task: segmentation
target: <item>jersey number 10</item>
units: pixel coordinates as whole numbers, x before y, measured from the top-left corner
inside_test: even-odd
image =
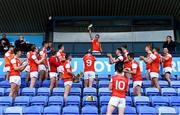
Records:
[[[125,88],[125,82],[123,81],[117,81],[116,79],[116,85],[115,89],[118,90],[124,90]]]

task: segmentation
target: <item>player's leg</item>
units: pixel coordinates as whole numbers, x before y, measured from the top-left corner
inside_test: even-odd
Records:
[[[43,80],[45,75],[45,71],[44,70],[40,70],[40,78],[39,79],[42,84],[42,82]]]
[[[106,115],[112,115],[113,112],[116,106],[117,108],[119,104],[119,99],[121,98],[115,97],[111,97],[108,104],[107,111]]]
[[[106,115],[112,115],[113,112],[115,108],[116,107],[110,104],[108,104],[107,111]]]
[[[31,72],[30,75],[31,80],[30,84],[30,88],[34,88],[36,86],[36,82],[38,77],[38,72]]]
[[[89,76],[90,74],[89,79],[89,84],[88,82],[90,88],[91,87],[93,86],[93,82],[95,78],[95,72],[90,72]]]
[[[152,80],[155,88],[156,87],[158,90],[159,88],[159,92],[161,88],[160,87],[159,82],[157,77],[154,77]]]
[[[49,73],[47,69],[45,72],[45,79],[48,80],[49,78],[48,72]]]
[[[149,70],[147,70],[145,76],[146,76],[146,80],[150,80],[150,74]]]
[[[11,84],[11,89],[9,94],[10,98],[11,96],[14,100],[15,98],[16,93],[15,95],[16,92],[16,84],[12,82],[11,82],[10,86]]]
[[[88,72],[84,72],[84,85],[85,87],[89,87],[89,73]]]
[[[134,95],[137,96],[141,96],[141,91],[142,81],[134,81],[133,85]]]
[[[118,115],[124,115],[124,109],[126,106],[126,100],[127,99],[123,98],[118,99],[120,100],[118,107]]]
[[[67,97],[69,94],[71,90],[72,82],[73,81],[68,81],[64,83],[65,88],[64,89],[64,102],[66,102]]]
[[[50,88],[51,92],[55,86],[56,82],[56,77],[51,77]]]
[[[170,72],[166,72],[165,74],[165,78],[168,82],[169,85],[171,85],[171,81],[170,76],[171,78],[171,73]]]

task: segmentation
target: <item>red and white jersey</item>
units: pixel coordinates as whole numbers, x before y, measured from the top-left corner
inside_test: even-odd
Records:
[[[142,81],[142,77],[140,67],[138,62],[134,60],[131,62],[131,70],[136,69],[136,73],[131,75],[133,76],[132,77],[133,81]]]
[[[125,62],[124,63],[124,68],[131,68],[131,64],[130,61],[129,61]],[[124,61],[125,61],[129,58],[128,57],[129,52],[126,50],[124,50]]]
[[[72,81],[73,76],[69,75],[68,72],[68,71],[72,72],[72,68],[69,61],[67,60],[66,60],[63,65],[64,69],[64,76],[63,74],[64,78],[64,82],[68,81]]]
[[[61,64],[57,61],[57,57],[55,56],[51,56],[49,59],[50,72],[56,72],[57,74],[57,67]]]
[[[40,57],[39,59],[41,60],[43,55],[45,55],[45,60],[40,64],[43,64],[47,66],[48,65],[47,60],[47,51],[45,47],[43,47],[40,51],[39,53]]]
[[[146,64],[146,70],[150,70],[151,66],[151,64],[147,63]],[[146,57],[147,58],[149,59],[152,53],[148,53]]]
[[[84,72],[91,71],[95,72],[95,67],[94,69],[95,61],[96,60],[94,56],[90,54],[88,54],[83,57],[84,67]]]
[[[29,52],[29,62],[30,68],[30,72],[37,72],[38,70],[38,64],[34,61],[37,60],[38,60],[37,55],[33,52]]]
[[[154,72],[159,73],[160,70],[159,70],[161,59],[160,55],[157,53],[152,54],[150,56],[151,61],[152,60],[150,72]]]
[[[56,54],[57,57],[60,64],[63,65],[63,61],[59,59],[61,58],[59,57],[65,58],[66,54],[61,50],[59,50]]]
[[[92,44],[92,51],[96,51],[100,52],[101,51],[100,48],[100,43],[98,39],[95,38],[91,40]]]
[[[163,60],[163,68],[170,67],[172,67],[172,55],[168,53],[164,54],[164,57],[169,59],[167,60]]]
[[[18,59],[15,55],[14,57],[11,61],[10,66],[10,76],[20,76],[20,72],[22,71],[18,70],[15,70],[13,65],[14,65],[15,63],[18,68],[21,64],[20,63],[19,57]]]
[[[112,76],[111,80],[112,86],[112,96],[118,97],[121,98],[125,98],[126,96],[127,89],[128,85],[128,81],[129,82],[127,77],[118,75],[114,75],[116,76]]]
[[[13,51],[7,51],[4,56],[5,67],[10,66],[11,60],[13,59],[14,55]]]

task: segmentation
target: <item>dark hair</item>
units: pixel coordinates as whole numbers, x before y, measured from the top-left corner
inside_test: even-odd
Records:
[[[122,54],[122,51],[123,53],[122,48],[117,48],[117,50],[119,50]]]
[[[17,54],[17,52],[22,51],[20,48],[16,48],[15,50],[14,48],[14,54]]]
[[[151,51],[152,49],[152,43],[145,44],[147,45],[145,46],[150,48]]]
[[[155,47],[154,48],[156,51],[157,52],[159,53],[160,49],[161,48]]]
[[[129,57],[134,59],[134,53],[129,53],[128,55]]]
[[[98,34],[94,35],[99,37],[97,38],[100,38],[100,35]]]
[[[70,54],[66,54],[65,59],[68,60],[68,58],[72,55]]]
[[[42,47],[43,46],[49,42],[47,41],[43,41],[42,43]]]
[[[13,48],[15,47],[11,44],[10,43],[9,48]]]
[[[31,51],[34,51],[37,47],[34,45],[31,46]]]
[[[118,70],[115,70],[119,73],[122,73],[123,71],[123,67],[119,66],[118,65],[116,69]]]
[[[56,53],[56,51],[54,50],[51,51],[51,56],[55,55]]]
[[[61,49],[64,45],[65,44],[60,44],[59,46],[58,44],[58,49]]]
[[[121,46],[124,48],[127,49],[127,44],[125,44]]]
[[[171,38],[172,40],[172,36],[168,35],[167,38]]]

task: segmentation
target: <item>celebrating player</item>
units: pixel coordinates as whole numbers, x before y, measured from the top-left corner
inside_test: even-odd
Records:
[[[163,73],[166,80],[168,81],[169,85],[171,85],[171,79],[170,79],[172,71],[172,56],[173,55],[169,54],[169,52],[167,48],[164,48],[164,56],[162,57],[163,69]]]
[[[48,79],[48,70],[47,55],[47,50],[45,49],[47,49],[49,45],[47,41],[43,41],[42,46],[43,44],[43,47],[40,52],[39,54],[40,56],[40,61],[43,57],[44,59],[44,61],[39,64],[40,78],[40,82],[42,82],[44,78]],[[45,59],[44,57],[45,55]]]
[[[5,65],[4,70],[5,73],[6,71],[6,80],[9,80],[10,68],[10,63],[12,58],[13,60],[14,54],[14,46],[10,45],[9,48],[9,50],[5,53],[4,58]]]
[[[121,66],[117,66],[117,71],[116,69],[117,75],[116,73],[113,77],[112,75],[111,81],[109,85],[109,89],[111,90],[112,88],[112,95],[109,102],[107,110],[107,115],[111,115],[113,112],[116,106],[117,108],[118,106],[119,115],[123,115],[124,113],[124,109],[126,105],[126,95],[128,84],[128,77],[124,76],[123,69]]]
[[[91,28],[93,25],[92,24],[88,26],[89,34],[91,40],[92,46],[92,52],[96,54],[101,54],[102,50],[101,43],[99,41],[100,35],[98,34],[97,33],[93,39],[92,34]]]
[[[51,51],[51,55],[49,59],[50,71],[49,75],[50,77],[51,82],[50,85],[50,90],[53,91],[51,90],[55,87],[57,87],[58,83],[57,71],[57,67],[61,64],[57,61],[56,52],[55,51]]]
[[[146,63],[151,64],[150,69],[150,75],[152,82],[153,87],[155,87],[159,89],[160,91],[160,87],[158,79],[159,75],[159,70],[160,60],[161,62],[160,56],[158,52],[159,52],[159,49],[158,48],[154,48],[153,51],[153,53],[147,58],[146,58],[142,56],[139,58],[145,61]],[[147,53],[150,52],[150,47],[148,44],[145,48],[145,49]]]
[[[20,72],[24,70],[27,65],[27,63],[25,64],[21,64],[21,63],[19,59],[22,53],[20,49],[15,49],[15,53],[14,51],[15,55],[14,57],[11,61],[10,66],[10,78],[11,90],[9,96],[11,96],[14,100],[17,95],[21,84]]]
[[[70,66],[70,62],[72,58],[72,56],[70,55],[66,55],[65,58],[66,60],[63,65],[64,69],[64,76],[63,74],[64,85],[65,89],[64,87],[64,101],[66,102],[67,97],[71,89],[72,83],[74,82],[72,82],[74,74],[73,75],[71,64]]]
[[[38,78],[38,65],[42,63],[45,59],[46,58],[44,53],[43,55],[42,53],[41,58],[42,59],[38,60],[38,48],[36,46],[32,46],[32,50],[33,51],[29,52],[29,58],[30,72],[31,83],[30,84],[30,88],[34,88],[36,83],[36,81]]]
[[[90,51],[88,51],[88,53],[83,57],[84,67],[84,75],[85,83],[85,87],[92,87],[93,82],[95,77],[95,71],[94,64],[96,60],[94,56],[90,53]]]
[[[131,74],[132,76],[133,81],[133,85],[134,95],[137,96],[141,96],[141,91],[142,81],[142,77],[139,64],[138,62],[134,60],[134,54],[133,53],[129,53],[128,55],[128,59],[131,63],[131,70],[125,69],[124,71]]]
[[[65,61],[66,60],[65,57],[66,54],[64,52],[64,45],[62,44],[61,43],[58,47],[59,50],[58,51],[56,54],[58,60],[60,64],[57,69],[57,70],[59,74],[59,78],[61,79],[64,71],[63,64]]]
[[[119,66],[123,68],[124,60],[123,62],[122,49],[121,48],[117,48],[116,51],[116,58],[113,58],[111,54],[107,54],[107,55],[109,59],[109,63],[111,64],[115,64],[115,75],[116,73],[118,65]]]
[[[30,67],[29,63],[28,64],[24,70],[27,72],[26,79],[26,83],[28,84],[30,77]],[[29,62],[30,53],[33,51],[28,51],[26,55],[27,56],[28,62]],[[32,49],[31,48],[31,50],[32,50]]]

